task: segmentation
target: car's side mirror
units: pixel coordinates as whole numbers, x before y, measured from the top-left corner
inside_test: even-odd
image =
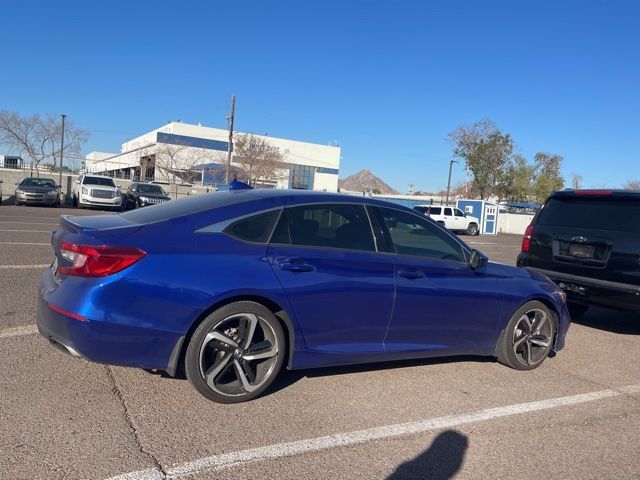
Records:
[[[79,180],[75,180],[74,183],[76,184],[80,184],[80,181]]]
[[[486,265],[488,261],[488,257],[482,253],[475,249],[474,248],[471,252],[468,263],[471,268],[475,270],[482,267]]]

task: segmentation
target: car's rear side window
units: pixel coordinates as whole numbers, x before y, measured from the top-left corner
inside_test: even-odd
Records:
[[[440,215],[441,213],[441,207],[431,207],[430,210],[430,215]]]
[[[280,213],[280,209],[267,212],[261,213],[245,218],[236,221],[223,230],[224,232],[238,239],[250,242],[265,243],[268,239],[271,233]]]
[[[428,207],[420,206],[414,206],[413,209],[414,210],[424,214],[427,212]]]
[[[367,215],[362,205],[342,204],[316,204],[285,208],[271,240],[274,243],[337,248],[359,250],[375,251],[373,236]]]
[[[622,231],[640,233],[640,199],[591,198],[577,197],[551,198],[540,212],[536,223],[540,225],[575,227],[613,231]]]

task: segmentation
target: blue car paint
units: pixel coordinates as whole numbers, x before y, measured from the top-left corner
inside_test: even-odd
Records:
[[[126,215],[65,218],[51,240],[56,254],[62,241],[91,245],[135,246],[148,254],[134,265],[114,275],[102,278],[86,278],[56,275],[48,268],[44,273],[39,292],[38,324],[43,335],[73,348],[91,361],[174,371],[178,348],[197,322],[213,307],[241,298],[263,299],[283,310],[290,339],[288,367],[292,369],[407,358],[465,354],[491,355],[501,332],[515,309],[529,299],[541,299],[557,312],[560,324],[555,349],[562,348],[569,318],[566,306],[554,293],[555,287],[545,278],[521,269],[491,263],[473,272],[468,265],[374,252],[356,252],[337,249],[258,244],[241,241],[222,233],[208,233],[201,231],[210,225],[247,214],[298,203],[348,202],[389,207],[388,203],[372,199],[312,192],[250,190],[209,194],[213,201],[225,198],[233,203],[151,223],[139,224]],[[399,266],[419,265],[428,273],[422,285],[393,275]],[[278,265],[283,258],[300,258],[314,264],[316,271],[301,273],[280,270]],[[70,318],[49,308],[47,304],[84,317],[86,322]],[[151,213],[172,203],[145,208]]]

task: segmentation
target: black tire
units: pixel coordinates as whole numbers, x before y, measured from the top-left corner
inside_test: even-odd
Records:
[[[545,305],[538,301],[529,301],[520,307],[513,315],[499,339],[496,351],[498,361],[505,365],[518,370],[532,370],[540,365],[552,350],[557,326],[556,315]],[[544,321],[540,315],[544,313]],[[535,318],[531,315],[535,311]],[[523,320],[526,315],[527,320]]]
[[[286,354],[285,336],[281,324],[269,309],[255,302],[241,301],[224,306],[207,316],[196,329],[190,339],[185,356],[185,364],[186,376],[199,393],[213,401],[226,404],[237,403],[251,400],[261,395],[274,381],[283,365]],[[205,377],[210,373],[209,384]],[[247,358],[260,355],[259,359]]]
[[[466,235],[473,236],[475,236],[479,234],[479,232],[478,225],[475,223],[470,223],[467,227],[466,231]]]
[[[573,319],[577,319],[581,317],[589,310],[589,306],[587,305],[575,303],[568,302],[567,304],[571,318]]]

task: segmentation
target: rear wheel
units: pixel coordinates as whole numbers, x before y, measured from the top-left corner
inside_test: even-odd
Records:
[[[555,315],[543,303],[536,301],[529,301],[515,312],[500,339],[497,348],[497,357],[499,362],[518,370],[530,370],[539,366],[548,355],[552,348],[556,327]]]
[[[213,312],[197,327],[188,345],[185,360],[186,375],[199,393],[211,400],[221,403],[237,403],[247,401],[259,396],[270,386],[277,376],[284,361],[286,350],[284,333],[278,320],[267,308],[255,302],[243,301],[227,305]]]
[[[475,223],[470,223],[467,228],[466,231],[466,235],[473,236],[478,235],[478,225]]]

